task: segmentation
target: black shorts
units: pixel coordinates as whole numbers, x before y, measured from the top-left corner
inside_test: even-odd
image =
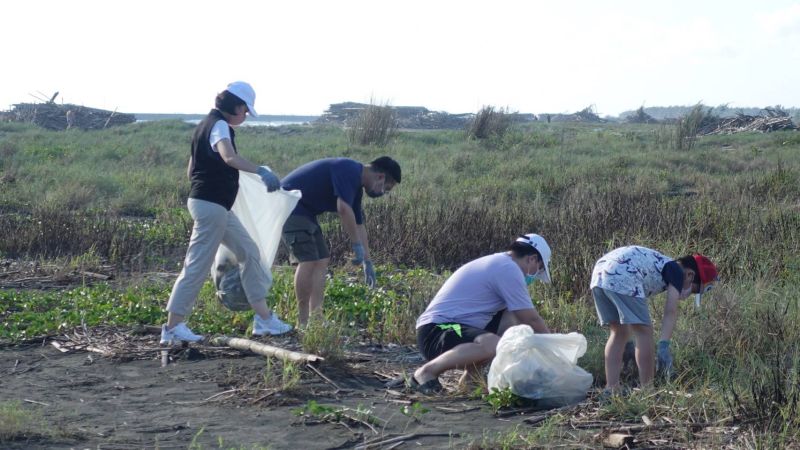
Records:
[[[294,264],[301,262],[317,261],[330,257],[330,253],[327,244],[326,240],[318,223],[304,216],[298,215],[290,215],[284,224],[282,234],[282,240],[289,250],[290,256],[290,262]]]
[[[427,361],[433,360],[443,353],[461,344],[474,342],[477,337],[486,333],[492,333],[497,334],[500,322],[503,314],[506,310],[501,310],[490,320],[485,329],[459,324],[461,335],[459,336],[454,329],[450,327],[444,329],[438,325],[457,325],[455,324],[440,324],[432,323],[421,326],[417,330],[417,345],[420,352]]]

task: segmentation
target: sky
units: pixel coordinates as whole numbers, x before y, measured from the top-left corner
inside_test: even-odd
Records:
[[[697,103],[738,107],[777,105],[800,107],[800,1],[704,0],[641,1],[383,0],[188,1],[178,0],[88,1],[15,0],[3,3],[0,110],[60,93],[56,101],[132,113],[206,113],[213,105],[214,96],[233,80],[251,82],[257,94],[255,107],[259,114],[320,115],[332,103],[354,101],[428,108],[453,113],[476,112],[485,104],[525,113],[571,113],[592,105],[600,115],[614,115],[643,106],[691,105]]]

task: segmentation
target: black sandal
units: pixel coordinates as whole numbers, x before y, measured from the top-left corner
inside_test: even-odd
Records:
[[[407,387],[425,395],[429,395],[440,394],[444,392],[444,389],[437,378],[432,379],[424,383],[420,384],[415,378],[412,374],[408,379]]]

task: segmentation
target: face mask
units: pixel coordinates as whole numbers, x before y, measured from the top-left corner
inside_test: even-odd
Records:
[[[525,276],[525,279],[526,285],[531,285],[537,278],[537,276],[535,274],[531,275],[529,274]]]
[[[365,190],[367,194],[370,198],[378,198],[384,195],[385,191],[385,186],[384,181],[380,181],[375,183],[371,189],[367,189]],[[380,189],[377,188],[380,187]]]
[[[701,296],[703,292],[704,293],[706,293],[709,291],[713,288],[713,284],[711,285],[707,285],[703,290],[702,288],[702,293],[700,293],[695,294],[695,304],[696,308],[699,308],[701,304]]]

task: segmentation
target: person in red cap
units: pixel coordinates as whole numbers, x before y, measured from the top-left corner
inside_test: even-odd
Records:
[[[672,372],[672,356],[670,350],[670,341],[676,323],[678,301],[689,297],[692,293],[697,294],[698,305],[700,295],[712,288],[718,278],[716,266],[705,256],[698,254],[685,256],[675,260],[655,250],[639,246],[626,246],[611,251],[598,260],[593,269],[590,287],[601,326],[610,326],[610,335],[605,347],[606,391],[613,393],[619,391],[624,349],[632,334],[635,339],[635,356],[641,386],[651,384],[656,372],[669,376]],[[653,330],[647,299],[665,291],[667,295],[655,359],[653,353]]]

